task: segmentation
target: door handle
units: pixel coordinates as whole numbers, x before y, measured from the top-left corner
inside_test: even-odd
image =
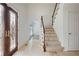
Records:
[[[8,33],[9,32],[5,31],[5,37],[8,37]]]
[[[8,37],[10,37],[10,31],[8,29]]]
[[[9,31],[5,31],[5,35],[6,37],[10,37],[10,31],[8,30]]]
[[[67,33],[70,35],[71,35],[71,33]]]

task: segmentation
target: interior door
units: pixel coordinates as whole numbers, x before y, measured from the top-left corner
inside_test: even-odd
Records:
[[[74,12],[76,11],[72,12],[69,12],[68,17],[69,17],[68,20],[68,32],[69,30],[68,36],[69,40],[68,38],[68,49],[71,50],[79,50],[79,12]]]

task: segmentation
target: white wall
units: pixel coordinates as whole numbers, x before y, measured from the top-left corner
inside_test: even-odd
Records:
[[[33,26],[33,35],[39,35],[40,27],[40,22],[36,20],[35,19]]]
[[[59,7],[58,6],[59,10],[57,11],[57,15],[55,16],[56,18],[54,21],[54,23],[53,28],[54,28],[57,35],[59,39],[59,42],[60,40],[62,47],[63,45],[63,5],[61,3]]]
[[[30,17],[28,18],[34,20],[38,20],[39,23],[40,20],[42,15],[44,17],[44,21],[45,27],[50,27],[52,23],[52,17],[54,6],[54,4],[48,4],[50,3],[45,4],[47,3],[41,4],[43,3],[37,4],[38,3],[34,4],[28,4],[29,14]]]

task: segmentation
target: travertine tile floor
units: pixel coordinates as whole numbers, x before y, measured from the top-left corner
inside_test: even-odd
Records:
[[[13,56],[79,56],[79,52],[62,52],[57,54],[53,52],[46,52],[44,53],[42,49],[41,47],[40,49],[40,41],[35,39],[28,44],[30,45],[25,46],[14,54]]]
[[[18,51],[12,56],[49,56],[53,54],[49,53],[51,54],[47,53],[44,53],[43,50],[40,45],[40,41],[36,39],[33,40],[33,41],[29,43],[29,44]]]

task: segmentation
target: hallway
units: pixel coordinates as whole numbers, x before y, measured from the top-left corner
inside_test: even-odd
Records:
[[[51,54],[48,53],[44,53],[43,50],[40,45],[40,41],[36,39],[34,39],[34,40],[30,42],[27,46],[25,46],[14,54],[13,56],[46,56],[55,55],[50,53]],[[31,44],[32,44],[32,45],[31,46]]]

